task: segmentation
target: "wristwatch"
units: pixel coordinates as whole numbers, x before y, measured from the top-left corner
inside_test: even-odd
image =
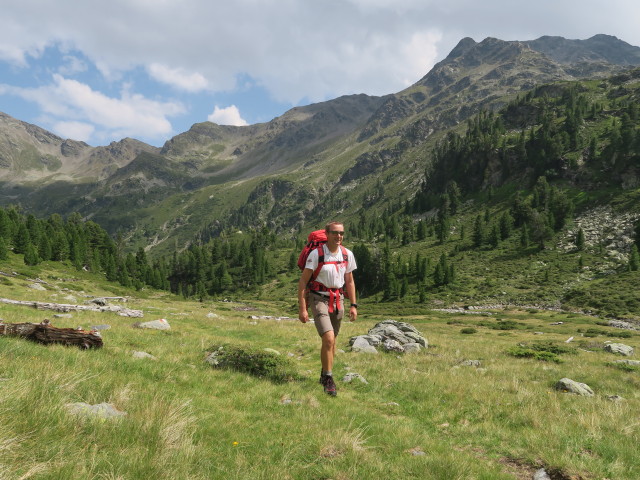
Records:
[[[357,303],[351,303],[350,306],[352,307],[356,307],[357,309],[358,305]]]

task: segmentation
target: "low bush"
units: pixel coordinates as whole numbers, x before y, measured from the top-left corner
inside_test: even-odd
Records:
[[[285,382],[299,379],[295,364],[289,358],[276,353],[246,346],[232,345],[226,344],[224,345],[214,345],[208,349],[207,362],[217,368],[226,368],[250,374],[260,378],[265,378],[275,382]]]
[[[570,347],[553,343],[554,342],[533,342],[528,344],[522,343],[507,350],[507,354],[519,358],[532,358],[537,360],[558,363],[562,363],[559,355],[575,353],[574,349]]]
[[[461,334],[473,334],[477,333],[477,329],[469,327],[465,327],[467,328],[462,328],[460,331]]]

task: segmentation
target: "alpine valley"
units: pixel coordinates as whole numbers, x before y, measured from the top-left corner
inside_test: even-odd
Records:
[[[265,294],[294,299],[297,274],[294,258],[307,234],[333,218],[346,222],[346,242],[360,261],[356,280],[361,296],[372,302],[397,301],[408,309],[425,305],[517,304],[578,310],[632,320],[640,319],[640,274],[637,248],[640,238],[640,48],[608,35],[597,35],[584,41],[546,36],[533,41],[461,40],[449,55],[410,88],[384,96],[352,95],[293,109],[267,123],[236,127],[204,122],[166,141],[160,149],[129,138],[99,148],[56,136],[38,127],[0,113],[0,205],[43,220],[53,215],[93,221],[121,243],[126,251],[149,257],[149,265],[166,258],[170,288],[187,296]],[[176,273],[178,262],[225,265],[202,274]],[[269,253],[262,267],[256,249]],[[248,274],[245,268],[261,269],[261,274]],[[139,284],[154,284],[141,276]]]

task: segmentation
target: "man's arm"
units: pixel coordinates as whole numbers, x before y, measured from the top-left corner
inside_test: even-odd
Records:
[[[353,305],[357,303],[356,296],[356,290],[355,283],[351,272],[345,274],[345,284],[346,292],[352,306],[351,306],[349,310],[349,315],[350,321],[355,321],[357,318],[357,307],[353,306]]]
[[[306,302],[306,293],[305,291],[313,272],[311,269],[305,268],[302,273],[298,285],[298,292],[299,314],[299,320],[303,323],[307,323],[309,320],[308,312],[307,310],[308,306]]]

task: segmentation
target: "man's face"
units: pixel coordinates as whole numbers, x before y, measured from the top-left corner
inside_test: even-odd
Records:
[[[341,224],[333,224],[328,232],[328,243],[335,245],[337,244],[341,244],[344,237],[344,226]]]

